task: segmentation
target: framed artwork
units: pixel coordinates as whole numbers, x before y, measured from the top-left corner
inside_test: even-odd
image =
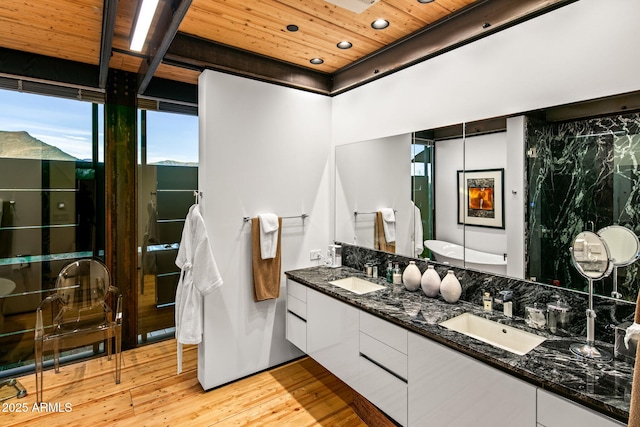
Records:
[[[458,224],[504,229],[504,169],[487,169],[483,170],[457,170],[458,194]]]

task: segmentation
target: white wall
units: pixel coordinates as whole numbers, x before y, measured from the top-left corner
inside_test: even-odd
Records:
[[[463,139],[450,139],[452,140],[437,141],[435,151],[435,167],[434,174],[435,196],[435,235],[436,239],[454,243],[460,245],[464,245],[464,229],[463,225],[457,223],[457,196],[458,192],[457,179],[457,171],[464,169],[464,162]]]
[[[507,163],[507,132],[499,132],[486,135],[467,137],[465,141],[465,171],[484,169],[505,169],[505,173],[511,167]],[[507,252],[507,235],[512,231],[508,228],[514,223],[508,220],[513,213],[505,209],[505,229],[489,228],[465,225],[465,247],[495,254],[502,254]],[[457,223],[457,209],[455,219]]]
[[[581,0],[554,11],[461,47],[333,98],[333,114],[332,136],[335,144],[378,138],[448,125],[510,114],[631,91],[640,90],[640,55],[634,54],[633,46],[640,46],[640,31],[636,30],[640,9],[640,0],[618,0],[612,8],[611,3],[598,0]]]
[[[369,214],[358,215],[357,220],[354,220],[354,212],[376,212],[383,208],[392,208],[396,210],[396,253],[413,257],[412,235],[413,207],[411,200],[411,176],[410,172],[411,146],[411,134],[397,136],[345,145],[336,147],[336,184],[335,188],[336,212],[336,240],[347,242],[370,248],[374,247],[374,227],[375,215]]]
[[[505,220],[507,245],[506,252],[508,254],[507,275],[513,277],[524,278],[525,266],[525,217],[526,213],[525,184],[524,180],[526,167],[525,138],[525,116],[507,118],[507,143],[506,158],[507,166],[505,170],[505,206],[506,216]]]
[[[282,233],[282,271],[311,265],[308,252],[312,249],[326,249],[333,234],[330,228],[333,206],[331,190],[333,171],[330,137],[330,99],[323,96],[206,70],[199,78],[200,158],[199,180],[205,219],[214,254],[224,282],[221,288],[205,298],[204,338],[198,354],[198,376],[203,387],[207,389],[286,361],[300,354],[285,338],[285,280],[282,274],[280,299],[255,303],[253,299],[251,264],[250,223],[243,222],[243,217],[272,212],[282,216],[310,214],[303,225],[302,219],[284,219]]]

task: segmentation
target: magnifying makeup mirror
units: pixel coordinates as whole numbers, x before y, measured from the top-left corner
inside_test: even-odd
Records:
[[[578,272],[588,280],[589,284],[589,306],[586,311],[587,325],[587,338],[586,343],[575,343],[570,346],[571,352],[580,357],[593,360],[602,361],[608,361],[612,359],[611,354],[603,350],[600,350],[595,347],[595,320],[596,314],[593,308],[593,281],[601,279],[610,275],[614,265],[611,261],[611,256],[607,243],[598,235],[589,231],[583,231],[576,236],[570,249],[572,261]]]
[[[634,232],[626,227],[618,225],[611,225],[600,230],[596,233],[606,242],[610,252],[611,261],[613,264],[613,288],[611,296],[615,298],[620,298],[623,296],[618,292],[617,273],[618,267],[623,267],[634,263],[640,256],[640,241]]]

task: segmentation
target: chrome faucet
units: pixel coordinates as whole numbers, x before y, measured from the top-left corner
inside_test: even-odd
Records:
[[[511,318],[513,317],[513,300],[514,294],[512,290],[504,290],[499,292],[497,296],[494,299],[494,303],[502,305],[503,309],[503,313],[506,317]]]

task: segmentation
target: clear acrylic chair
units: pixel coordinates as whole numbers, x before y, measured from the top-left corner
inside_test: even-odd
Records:
[[[117,288],[111,285],[109,272],[103,263],[95,259],[81,259],[63,267],[56,281],[55,293],[43,300],[36,312],[35,344],[36,398],[38,403],[43,402],[43,359],[45,351],[53,351],[55,372],[59,373],[59,354],[61,350],[75,348],[105,341],[108,360],[112,359],[112,339],[115,338],[115,364],[116,384],[120,384],[121,355],[122,296]],[[51,305],[52,325],[43,326],[43,310],[47,305]]]

